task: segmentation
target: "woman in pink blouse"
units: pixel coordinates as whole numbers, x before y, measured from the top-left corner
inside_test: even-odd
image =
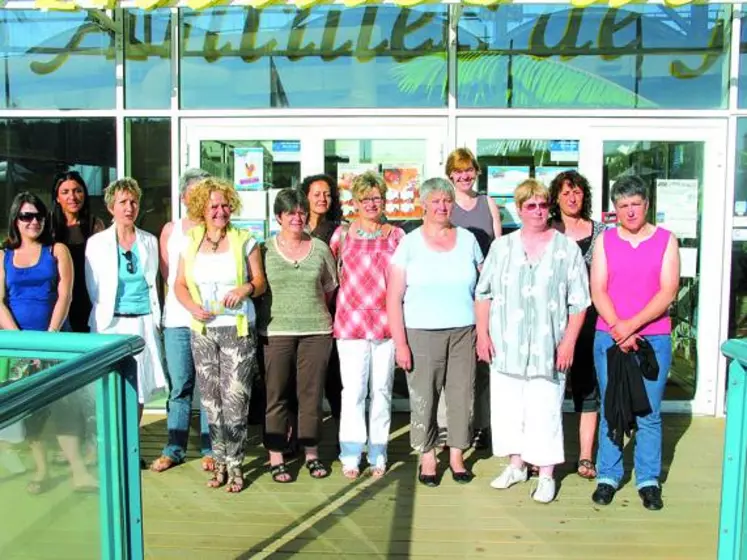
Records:
[[[387,186],[377,173],[365,172],[352,182],[352,192],[358,217],[353,223],[339,226],[331,238],[330,247],[338,263],[339,289],[334,325],[334,336],[337,340],[343,388],[339,438],[341,451],[340,456],[344,476],[353,480],[360,475],[360,461],[364,446],[368,443],[367,460],[373,476],[380,477],[386,472],[387,447],[391,417],[391,404],[394,369],[394,348],[388,323],[386,308],[387,272],[390,260],[399,242],[405,236],[402,229],[383,223]],[[370,400],[368,437],[365,418],[365,406],[367,396]]]

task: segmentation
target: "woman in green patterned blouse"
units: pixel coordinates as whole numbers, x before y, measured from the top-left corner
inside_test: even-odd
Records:
[[[273,209],[281,231],[266,243],[264,257],[268,289],[261,302],[258,315],[258,331],[260,335],[266,387],[266,408],[264,445],[269,450],[272,479],[280,483],[292,482],[292,478],[285,466],[282,453],[287,445],[287,435],[292,412],[289,402],[295,389],[298,406],[297,419],[298,441],[305,449],[305,464],[312,478],[328,477],[329,470],[318,458],[318,444],[320,436],[322,398],[326,371],[332,344],[332,317],[328,308],[337,287],[335,262],[327,244],[305,233],[309,212],[309,203],[303,192],[293,189],[285,189],[278,193]]]

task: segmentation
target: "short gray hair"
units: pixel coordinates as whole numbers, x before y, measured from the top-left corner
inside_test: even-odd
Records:
[[[420,198],[421,204],[425,204],[425,203],[429,195],[436,193],[443,193],[450,197],[452,201],[455,199],[455,190],[453,184],[447,179],[441,177],[429,178],[420,185]]]
[[[625,175],[618,178],[615,182],[611,190],[611,198],[614,205],[621,199],[636,196],[640,196],[644,202],[649,200],[649,190],[645,182],[640,176],[634,175]]]
[[[183,197],[189,187],[194,183],[211,176],[211,174],[204,170],[199,168],[189,168],[180,176],[179,191],[180,197]]]

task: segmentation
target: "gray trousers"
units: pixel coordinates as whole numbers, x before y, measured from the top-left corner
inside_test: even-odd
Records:
[[[473,428],[481,430],[485,430],[490,428],[490,365],[482,361],[478,361],[476,367],[473,418]],[[437,416],[438,428],[447,429],[447,405],[444,391],[439,400]]]
[[[257,347],[256,336],[251,329],[247,337],[238,337],[236,327],[226,326],[224,327],[208,327],[204,335],[192,332],[192,350],[202,405],[205,410],[208,422],[213,455],[217,463],[225,464],[229,470],[241,467],[244,460],[248,426],[248,416],[253,374],[256,370],[256,359]]]
[[[474,326],[436,330],[406,329],[413,360],[413,369],[407,376],[410,399],[411,418],[410,435],[412,448],[421,453],[428,452],[436,446],[438,437],[437,414],[440,395],[444,392],[449,405],[446,412],[448,429],[447,445],[456,449],[467,449],[471,442],[471,425],[476,365],[475,344],[476,340]]]

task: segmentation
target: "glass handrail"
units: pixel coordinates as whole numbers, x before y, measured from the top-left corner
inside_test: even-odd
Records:
[[[5,516],[0,533],[0,558],[55,558],[62,552],[77,558],[143,559],[142,512],[139,460],[137,374],[134,356],[144,348],[144,341],[136,336],[18,331],[0,331],[0,372],[3,376],[0,392],[0,503],[13,505],[14,516]],[[27,376],[13,375],[20,363]],[[48,461],[56,452],[59,464]],[[91,522],[97,516],[98,524]]]

